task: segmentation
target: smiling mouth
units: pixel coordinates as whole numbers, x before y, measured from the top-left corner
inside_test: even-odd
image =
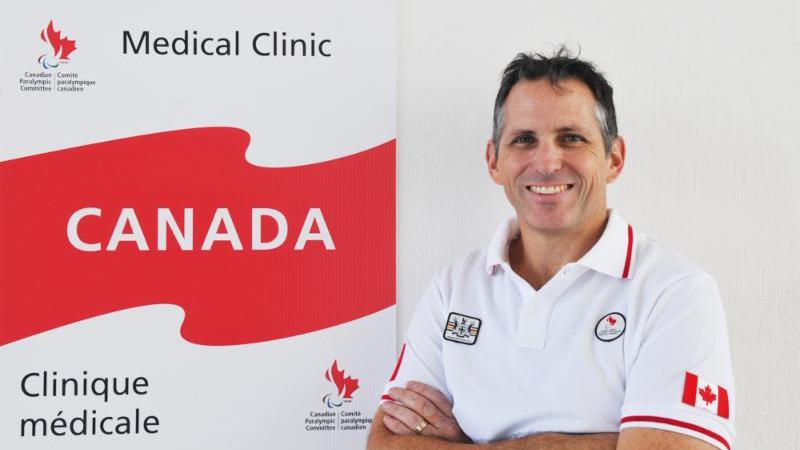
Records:
[[[557,185],[534,185],[526,186],[526,189],[537,194],[546,195],[553,195],[571,189],[575,184],[559,184]]]

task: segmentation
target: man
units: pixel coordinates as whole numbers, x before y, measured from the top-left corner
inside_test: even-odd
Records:
[[[606,186],[620,175],[625,161],[625,141],[618,135],[611,87],[594,66],[561,49],[551,56],[520,54],[506,67],[495,104],[493,137],[487,142],[486,159],[490,177],[503,188],[517,215],[500,227],[486,251],[472,253],[439,273],[423,296],[409,326],[397,365],[375,417],[368,443],[368,449],[453,449],[479,446],[501,449],[730,449],[733,442],[733,379],[724,314],[715,281],[697,266],[637,231],[616,211],[606,209]]]

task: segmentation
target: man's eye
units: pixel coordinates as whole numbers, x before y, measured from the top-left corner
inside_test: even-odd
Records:
[[[520,143],[524,143],[526,144],[534,142],[534,140],[533,136],[527,135],[522,135],[517,137],[512,140],[512,144]]]
[[[576,143],[585,142],[585,140],[582,136],[574,134],[569,134],[562,137],[562,141],[568,143],[572,144]]]

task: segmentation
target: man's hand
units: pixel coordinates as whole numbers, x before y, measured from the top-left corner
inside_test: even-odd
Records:
[[[452,442],[470,443],[470,439],[462,431],[452,413],[452,405],[446,397],[438,390],[421,382],[412,381],[407,384],[406,388],[392,388],[388,393],[396,402],[386,401],[381,404],[381,409],[385,414],[383,420],[384,425],[392,432],[397,435],[410,435],[417,434],[439,438]]]

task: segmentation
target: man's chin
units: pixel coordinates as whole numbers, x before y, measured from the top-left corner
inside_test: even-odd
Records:
[[[525,215],[517,215],[521,220],[520,227],[524,226],[532,231],[544,234],[557,234],[564,233],[570,230],[571,223],[572,223],[566,215],[540,214],[529,214]]]

